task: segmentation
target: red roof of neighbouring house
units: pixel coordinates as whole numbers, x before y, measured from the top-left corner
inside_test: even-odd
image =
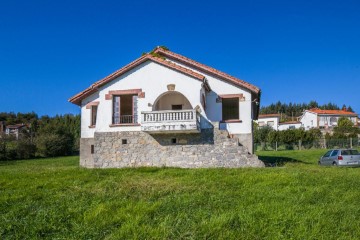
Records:
[[[261,114],[260,113],[259,118],[263,118],[276,117],[280,117],[280,114]]]
[[[348,115],[357,116],[357,114],[356,113],[343,110],[324,110],[317,108],[313,108],[307,111],[315,113],[317,114],[326,115]]]
[[[80,105],[82,100],[88,96],[98,91],[98,87],[102,86],[118,77],[137,66],[149,60],[160,64],[180,72],[194,78],[204,82],[206,85],[205,76],[202,75],[189,69],[176,64],[159,57],[155,57],[150,54],[146,54],[127,65],[113,73],[102,79],[96,82],[89,87],[83,91],[70,98],[69,101],[75,104]]]
[[[279,125],[292,124],[301,124],[301,122],[297,121],[288,121],[286,122],[280,122]]]
[[[8,129],[16,129],[21,128],[27,126],[24,124],[17,124],[13,125],[9,125],[5,127]]]

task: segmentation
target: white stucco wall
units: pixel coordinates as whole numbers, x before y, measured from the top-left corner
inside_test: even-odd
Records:
[[[247,134],[252,133],[252,110],[251,93],[247,90],[231,84],[207,74],[199,72],[205,76],[212,90],[211,92],[205,92],[202,82],[189,76],[151,61],[147,61],[100,88],[99,92],[83,100],[81,110],[82,119],[81,123],[81,138],[88,138],[93,137],[95,131],[100,132],[129,131],[141,131],[141,126],[132,126],[110,127],[112,120],[112,100],[105,100],[105,96],[109,91],[135,89],[141,89],[145,94],[145,98],[138,98],[138,121],[140,124],[142,111],[153,111],[153,105],[158,97],[168,91],[167,84],[175,84],[175,91],[179,92],[185,96],[193,108],[199,106],[202,117],[201,126],[203,128],[209,127],[208,121],[222,121],[222,103],[216,101],[218,95],[229,94],[243,94],[245,100],[239,101],[239,117],[242,122],[234,123],[225,123],[221,125],[228,130],[230,134]],[[86,104],[97,100],[99,103],[98,107],[97,122],[95,128],[89,128],[91,115],[91,109],[86,109]],[[166,108],[170,108],[172,104],[186,104],[179,99],[171,99],[175,102],[161,106]],[[204,111],[201,101],[202,92],[206,95],[206,111]]]
[[[319,115],[319,127],[332,127],[337,126],[337,121],[338,123],[339,118],[344,117],[348,119],[353,122],[354,125],[358,119],[355,117],[340,115]]]
[[[192,109],[197,106],[192,107],[188,100],[181,94],[173,91],[173,92],[168,93],[161,96],[161,97],[157,102],[153,108],[153,109],[160,110],[172,110],[172,105],[182,105],[182,109]]]
[[[210,122],[218,122],[222,120],[222,102],[215,102],[219,95],[230,94],[243,94],[245,100],[239,102],[239,117],[242,122],[240,123],[227,123],[221,124],[223,128],[226,128],[230,134],[245,134],[252,133],[252,111],[251,92],[248,90],[232,84],[228,83],[221,79],[195,69],[191,69],[195,72],[197,72],[205,76],[212,90],[206,96],[206,115]],[[171,60],[180,66],[189,67],[180,62]]]
[[[315,113],[307,111],[306,110],[300,120],[304,128],[307,130],[314,127],[314,128],[321,127],[332,127],[337,126],[337,121],[338,123],[339,118],[344,117],[350,119],[355,125],[357,121],[357,117],[353,116],[339,115],[319,114],[319,115]],[[312,122],[313,120],[313,126],[312,124],[311,126]]]
[[[265,127],[265,125],[269,125],[269,122],[274,122],[274,125],[271,127],[275,130],[278,130],[279,124],[279,117],[262,117],[255,121],[258,123],[258,124],[262,122],[263,122]]]
[[[144,93],[145,91],[145,98],[138,98],[138,122],[140,122],[142,111],[152,111],[152,105],[160,95],[168,91],[167,86],[169,84],[175,84],[175,91],[180,92],[189,100],[190,104],[194,107],[198,106],[202,109],[199,96],[202,86],[202,82],[189,76],[163,66],[157,63],[151,61],[147,61],[100,88],[98,93],[88,97],[82,101],[81,114],[82,116],[81,137],[86,138],[93,137],[95,131],[102,132],[129,131],[141,131],[141,126],[132,126],[110,127],[112,120],[112,100],[105,100],[105,95],[110,91],[118,90],[139,89],[141,88]],[[95,128],[89,128],[90,122],[91,110],[86,108],[86,104],[87,104],[93,101],[99,101],[97,119],[97,123]]]
[[[87,104],[94,101],[99,101],[99,93],[95,93],[82,101],[81,112],[81,137],[84,138],[89,138],[94,136],[95,128],[89,128],[89,127],[91,124],[91,109],[87,109],[86,107],[86,103]],[[100,104],[98,107],[98,111],[97,122],[99,119],[99,110],[101,106]]]
[[[317,114],[307,111],[305,111],[303,115],[300,119],[300,121],[305,129],[306,130],[313,128],[314,128],[318,127],[317,116]]]
[[[285,124],[280,124],[278,128],[279,132],[280,131],[291,129],[298,129],[302,127],[302,124],[300,123],[283,123]]]

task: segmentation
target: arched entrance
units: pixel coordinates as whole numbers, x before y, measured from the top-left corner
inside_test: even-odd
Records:
[[[197,133],[201,132],[200,125],[200,118],[198,112],[194,109],[189,101],[182,93],[174,91],[168,91],[158,96],[154,103],[152,107],[152,111],[142,112],[141,130],[145,132],[156,133]]]
[[[179,92],[173,91],[168,91],[159,96],[156,100],[153,105],[153,111],[175,110],[189,110],[193,109],[193,108],[188,100],[184,95]]]

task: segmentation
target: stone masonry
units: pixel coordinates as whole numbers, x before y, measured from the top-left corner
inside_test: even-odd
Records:
[[[264,163],[258,159],[256,155],[249,154],[247,148],[240,145],[237,138],[230,138],[226,130],[220,130],[216,127],[212,129],[202,129],[201,133],[177,134],[149,134],[145,132],[115,132],[95,133],[94,139],[82,140],[82,151],[90,151],[90,146],[88,143],[94,141],[94,152],[90,157],[87,153],[87,159],[80,160],[80,164],[85,167],[106,168],[141,167],[141,166],[195,168],[213,168],[220,167],[227,168],[250,167],[264,167]]]

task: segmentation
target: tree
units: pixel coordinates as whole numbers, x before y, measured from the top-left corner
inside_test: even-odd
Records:
[[[311,101],[308,103],[283,103],[279,101],[274,104],[275,103],[273,103],[267,106],[262,106],[260,110],[261,115],[262,114],[271,114],[282,113],[283,120],[290,120],[292,116],[295,117],[301,116],[304,110],[314,108],[326,109],[331,110],[340,110],[339,106],[330,102],[326,104],[320,105],[315,101]]]
[[[295,137],[295,138],[298,142],[298,149],[301,150],[303,141],[306,139],[307,135],[304,129],[302,128],[298,129],[293,129],[293,130]]]
[[[319,106],[317,102],[315,101],[310,101],[309,105],[308,103],[309,108],[318,108]]]
[[[73,150],[72,148],[73,146],[73,140],[71,136],[69,135],[63,135],[52,133],[48,133],[50,134],[43,134],[38,137],[37,138],[36,144],[38,151],[39,154],[44,157],[66,156],[71,154]]]
[[[271,131],[268,133],[267,140],[268,142],[274,146],[275,144],[275,147],[274,147],[277,152],[278,143],[280,140],[279,135],[280,137],[279,131]]]
[[[286,145],[287,150],[288,149],[292,149],[294,147],[292,146],[295,142],[296,144],[297,139],[296,135],[292,129],[288,129],[288,130],[281,131],[280,137],[279,137],[281,142]]]
[[[340,135],[341,134],[345,134],[346,136],[353,137],[357,137],[357,135],[359,132],[359,128],[355,127],[353,122],[349,119],[344,117],[340,117],[342,118],[339,118],[338,123],[336,127],[334,127],[334,134]]]
[[[17,141],[16,142],[16,149],[17,159],[27,159],[35,157],[36,149],[36,145],[29,140],[31,139],[21,139]]]
[[[265,126],[261,127],[255,127],[254,130],[254,138],[255,142],[260,143],[261,143],[261,147],[264,151],[265,149],[266,143],[268,135],[271,131],[274,131],[272,127],[268,126]]]
[[[34,157],[35,155],[40,156],[55,156],[70,155],[79,151],[80,127],[80,115],[74,115],[70,114],[62,115],[58,115],[54,117],[42,116],[40,119],[37,114],[33,112],[27,113],[12,113],[0,112],[0,121],[5,121],[6,125],[21,123],[27,124],[28,128],[22,130],[18,140],[6,136],[0,136],[0,159],[22,159]]]
[[[6,160],[6,145],[5,136],[1,136],[0,139],[0,160]]]

